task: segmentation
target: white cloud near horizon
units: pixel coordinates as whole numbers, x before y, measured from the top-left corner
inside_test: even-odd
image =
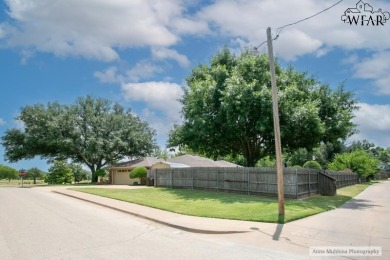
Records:
[[[353,120],[354,123],[358,125],[359,133],[351,138],[351,140],[360,140],[366,139],[374,143],[378,146],[385,147],[385,148],[390,147],[390,109],[390,105],[381,105],[373,104],[361,103],[357,105],[361,108],[357,111],[355,111],[355,117]]]
[[[130,101],[141,101],[146,103],[149,108],[155,109],[162,112],[166,115],[167,124],[172,124],[180,120],[181,103],[179,101],[183,94],[181,86],[175,83],[163,82],[158,82],[150,81],[152,82],[132,83],[126,83],[121,85],[121,87],[125,100]]]
[[[390,95],[390,51],[385,51],[383,52],[379,52],[374,54],[370,57],[362,60],[358,60],[353,64],[354,74],[354,78],[368,79],[373,81],[375,86],[378,90],[378,94],[386,95]]]
[[[1,118],[0,119],[0,126],[2,126],[6,124],[5,120]]]

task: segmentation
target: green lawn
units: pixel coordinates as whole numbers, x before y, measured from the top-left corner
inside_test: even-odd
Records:
[[[187,215],[218,218],[265,222],[278,222],[278,202],[276,198],[271,198],[248,195],[235,194],[222,192],[212,192],[197,190],[154,188],[148,189],[115,189],[93,188],[71,188],[74,190],[125,201]],[[290,199],[285,199],[285,219],[279,222],[287,222],[323,212],[336,208],[361,192],[371,184],[365,183],[339,189],[336,196],[316,196],[309,198],[300,200]]]

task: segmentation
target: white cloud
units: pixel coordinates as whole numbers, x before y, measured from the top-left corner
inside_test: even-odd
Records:
[[[5,119],[4,121],[1,117],[0,120],[0,126],[2,126],[6,124]]]
[[[147,1],[136,1],[114,0],[110,1],[100,0],[87,0],[83,1],[73,0],[62,1],[40,0],[21,1],[17,0],[6,0],[9,10],[8,15],[16,22],[17,26],[7,26],[5,30],[8,35],[6,40],[9,46],[23,47],[30,46],[39,51],[52,53],[58,56],[81,56],[87,58],[111,61],[119,58],[116,48],[125,48],[137,46],[169,46],[174,44],[178,41],[179,37],[170,31],[170,22],[180,16],[182,10],[180,1],[173,1],[157,3],[151,0]]]
[[[366,59],[360,61],[356,61],[353,66],[354,72],[354,77],[364,79],[369,79],[374,81],[374,85],[377,87],[379,94],[390,95],[390,51],[384,52],[379,52]]]
[[[166,141],[169,135],[169,131],[173,128],[173,122],[167,122],[166,118],[160,115],[151,109],[146,108],[141,111],[140,117],[144,120],[147,121],[151,128],[155,129],[157,132],[157,141],[161,143],[160,144],[161,146],[165,146],[165,143],[162,143],[162,141]]]
[[[328,10],[310,19],[294,25],[285,27],[281,32],[279,38],[275,43],[274,51],[279,54],[281,58],[291,60],[306,54],[323,54],[322,50],[340,48],[348,50],[363,49],[375,51],[382,51],[390,48],[390,38],[388,32],[389,20],[384,26],[372,27],[345,24],[340,20],[346,9],[355,6],[356,2],[345,1]],[[333,4],[328,1],[300,0],[285,1],[281,0],[264,0],[260,1],[238,0],[226,1],[222,0],[217,1],[201,10],[198,16],[210,23],[216,33],[228,37],[240,37],[249,42],[251,46],[256,46],[266,40],[266,28],[271,26],[274,37],[278,27],[293,23],[323,10]],[[390,2],[377,1],[373,5],[374,9],[390,10]]]
[[[95,71],[94,75],[101,83],[116,84],[123,84],[129,82],[137,82],[143,79],[149,79],[155,76],[155,74],[162,72],[162,68],[146,60],[142,60],[129,70],[122,69],[118,69],[116,66],[112,66],[103,71]]]
[[[316,39],[312,38],[307,34],[303,32],[298,30],[293,29],[285,32],[283,36],[283,40],[275,41],[274,45],[276,50],[276,55],[280,55],[282,57],[286,60],[293,60],[297,57],[305,54],[314,52],[319,51],[321,46],[322,46],[322,42]],[[291,48],[292,45],[295,48]]]
[[[145,82],[141,83],[132,83],[122,84],[121,86],[124,96],[125,100],[142,101],[147,103],[148,107],[162,111],[167,117],[167,121],[172,122],[179,121],[180,119],[181,104],[179,101],[183,94],[183,91],[180,85],[174,83],[164,82]]]
[[[0,24],[0,37],[8,46],[15,47],[30,48],[34,51],[47,52],[60,56],[77,56],[108,61],[120,59],[118,50],[136,47],[152,47],[154,58],[174,59],[182,66],[189,66],[188,58],[172,49],[178,43],[183,35],[191,34],[197,37],[239,38],[253,46],[257,46],[266,39],[266,28],[271,25],[274,36],[278,27],[292,23],[319,12],[333,4],[328,1],[302,0],[260,0],[256,1],[244,0],[217,0],[212,2],[175,0],[167,1],[144,0],[138,1],[114,0],[110,1],[100,0],[71,0],[63,1],[41,0],[6,0],[9,10],[10,21]],[[389,21],[383,26],[373,27],[344,24],[341,17],[346,9],[355,6],[356,2],[344,1],[329,10],[301,23],[286,27],[281,31],[279,39],[275,43],[275,52],[285,59],[292,60],[309,53],[321,56],[331,49],[340,48],[347,50],[364,49],[374,51],[383,51],[390,48],[390,38],[388,33]],[[376,1],[372,4],[375,9],[390,10],[390,3],[385,1]]]
[[[109,68],[102,72],[98,71],[95,72],[94,75],[100,82],[105,83],[110,83],[108,84],[117,83],[122,83],[124,80],[123,76],[118,74],[117,72],[117,68],[115,67],[109,67]]]
[[[369,140],[373,142],[377,145],[383,147],[390,147],[390,135],[389,137],[390,129],[390,105],[379,105],[375,104],[373,105],[365,103],[359,103],[360,109],[355,112],[355,117],[353,121],[358,125],[358,130],[361,132],[350,139],[355,140],[361,140],[365,139]]]
[[[179,53],[175,50],[170,49],[166,48],[155,48],[153,49],[152,50],[152,54],[155,59],[163,59],[161,60],[168,59],[172,59],[176,61],[180,66],[185,67],[187,67],[191,64],[186,56]]]
[[[127,71],[127,75],[129,80],[133,82],[137,82],[141,80],[142,79],[149,79],[153,77],[156,73],[159,73],[163,71],[160,67],[155,65],[148,61],[144,60],[143,60],[139,62],[134,66],[134,67]]]

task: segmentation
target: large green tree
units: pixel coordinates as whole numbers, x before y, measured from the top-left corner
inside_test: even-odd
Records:
[[[151,152],[155,146],[154,137],[155,133],[148,124],[132,114],[130,110],[126,111],[122,106],[105,99],[88,97],[78,99],[73,105],[62,105],[56,102],[45,105],[39,104],[23,107],[17,119],[24,123],[24,128],[7,130],[2,139],[2,143],[5,148],[5,156],[7,160],[13,162],[23,159],[28,159],[38,156],[51,160],[69,159],[73,162],[85,164],[90,169],[93,176],[93,182],[97,182],[97,176],[93,173],[106,165],[117,161],[126,156],[144,156]]]
[[[182,100],[183,108],[184,123],[171,131],[168,143],[171,146],[186,146],[194,151],[199,152],[214,158],[230,154],[234,157],[240,153],[245,157],[247,166],[254,166],[260,158],[274,153],[274,139],[270,75],[268,58],[265,54],[255,57],[248,51],[243,52],[240,56],[236,56],[228,50],[224,49],[212,58],[210,65],[201,65],[195,68],[187,79],[187,86]],[[299,148],[304,148],[311,150],[322,142],[332,142],[348,137],[354,130],[354,125],[351,121],[356,105],[356,101],[351,93],[340,87],[335,90],[304,73],[298,72],[291,68],[284,69],[276,62],[276,73],[277,79],[282,145],[285,151],[292,151]]]

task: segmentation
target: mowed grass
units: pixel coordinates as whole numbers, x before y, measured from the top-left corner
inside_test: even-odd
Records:
[[[205,217],[229,219],[275,223],[280,222],[284,223],[334,209],[343,204],[361,192],[371,184],[367,183],[342,188],[337,190],[337,196],[315,196],[310,198],[297,200],[293,199],[285,199],[285,216],[284,220],[278,220],[278,202],[276,198],[261,197],[259,196],[197,190],[174,189],[160,188],[136,189],[83,188],[70,188],[73,190],[92,194],[151,207],[181,214]]]

